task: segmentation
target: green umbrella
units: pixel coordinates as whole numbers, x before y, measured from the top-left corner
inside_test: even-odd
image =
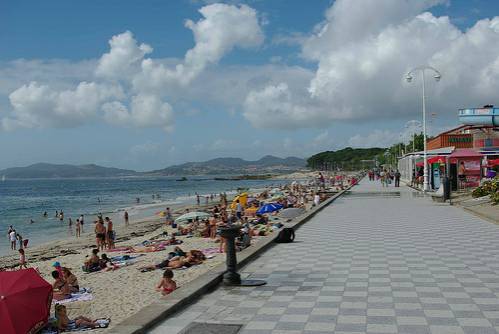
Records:
[[[185,214],[184,214],[179,217],[175,220],[176,223],[180,223],[189,221],[190,220],[194,221],[196,218],[200,219],[209,218],[211,215],[209,213],[203,212],[190,212]]]

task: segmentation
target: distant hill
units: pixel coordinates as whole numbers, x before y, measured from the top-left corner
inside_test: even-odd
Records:
[[[327,151],[316,154],[307,159],[307,166],[314,169],[325,169],[323,168],[333,169],[337,167],[349,169],[359,169],[370,166],[370,163],[361,161],[364,160],[372,160],[379,159],[380,155],[384,154],[387,148],[354,148],[349,147],[336,151]]]
[[[306,161],[300,158],[294,157],[281,158],[269,155],[255,161],[249,161],[239,158],[218,158],[202,162],[190,162],[178,165],[171,166],[164,169],[153,171],[145,174],[160,175],[180,175],[235,174],[275,173],[300,169],[306,167]]]
[[[69,178],[102,177],[145,176],[164,176],[203,175],[228,174],[249,175],[284,172],[297,170],[306,166],[306,160],[294,157],[282,158],[268,155],[256,161],[249,161],[239,158],[217,158],[203,162],[190,162],[179,165],[171,166],[163,169],[147,172],[137,172],[133,170],[105,167],[93,164],[77,165],[61,164],[39,163],[24,167],[16,167],[0,170],[0,178],[13,179],[44,178]]]
[[[0,177],[25,179],[26,178],[72,178],[95,177],[108,177],[131,176],[138,175],[138,173],[132,170],[104,167],[93,164],[79,165],[60,164],[38,163],[25,167],[17,167],[0,170]]]

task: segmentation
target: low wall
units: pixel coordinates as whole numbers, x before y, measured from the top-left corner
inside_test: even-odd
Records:
[[[184,285],[167,296],[145,307],[135,314],[126,319],[111,329],[109,333],[134,334],[140,334],[145,333],[175,313],[180,311],[188,305],[194,302],[204,294],[217,287],[222,281],[223,275],[226,270],[226,264],[222,263],[209,271]],[[274,241],[279,233],[274,233],[263,238],[258,243],[247,248],[237,254],[239,269],[256,259],[261,254],[276,244]],[[299,228],[318,213],[351,188],[351,186],[329,198],[319,205],[311,210],[298,217],[291,223],[285,224],[285,227]]]

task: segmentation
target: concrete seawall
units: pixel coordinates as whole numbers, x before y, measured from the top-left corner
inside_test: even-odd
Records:
[[[197,278],[186,284],[166,297],[160,299],[156,302],[142,309],[137,313],[126,319],[110,330],[110,333],[138,334],[145,333],[156,325],[175,313],[181,310],[191,303],[196,301],[199,297],[213,289],[219,285],[226,270],[226,265],[223,263]],[[238,268],[242,267],[254,260],[262,253],[274,246],[277,233],[271,235],[265,237],[256,244],[238,253]],[[298,217],[291,223],[285,225],[291,228],[297,229],[351,188],[351,185],[348,188],[334,195],[326,200],[318,206]]]

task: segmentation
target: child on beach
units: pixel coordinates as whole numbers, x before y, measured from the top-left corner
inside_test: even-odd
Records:
[[[22,269],[24,267],[26,269],[27,269],[27,265],[25,255],[24,248],[23,250],[22,248],[18,250],[20,254],[19,266],[20,268],[18,269]]]
[[[163,278],[160,281],[156,288],[157,291],[161,292],[163,296],[167,295],[174,291],[177,287],[176,282],[172,279],[174,275],[172,270],[170,269],[166,269],[163,274]]]

